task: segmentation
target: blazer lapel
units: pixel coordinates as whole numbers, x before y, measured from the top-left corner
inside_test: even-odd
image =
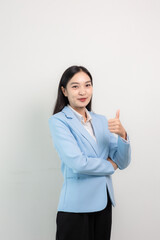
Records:
[[[65,115],[67,119],[68,124],[70,125],[73,130],[79,134],[83,135],[88,141],[92,147],[97,156],[99,155],[98,144],[98,125],[96,124],[96,120],[94,115],[93,115],[91,111],[90,113],[92,117],[92,124],[95,135],[97,142],[96,142],[90,134],[85,128],[82,124],[77,118],[70,108],[67,106],[65,106],[62,110],[62,111]]]

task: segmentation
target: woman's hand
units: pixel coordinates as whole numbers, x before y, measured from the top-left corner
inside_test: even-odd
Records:
[[[118,134],[120,136],[126,140],[127,136],[126,132],[119,119],[120,111],[121,110],[117,110],[116,115],[117,116],[113,119],[109,119],[108,122],[108,128],[110,132]]]
[[[115,170],[118,168],[117,164],[109,158],[106,159],[111,163]]]

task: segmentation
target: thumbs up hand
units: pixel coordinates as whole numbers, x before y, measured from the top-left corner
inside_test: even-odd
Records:
[[[120,110],[117,110],[115,118],[111,119],[108,120],[108,128],[111,133],[115,133],[122,137],[122,138],[126,139],[126,132],[120,121],[119,117],[120,113]]]

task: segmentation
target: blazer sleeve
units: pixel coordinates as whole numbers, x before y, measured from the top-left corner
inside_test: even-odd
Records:
[[[114,173],[115,172],[114,168],[110,162],[105,159],[101,158],[95,158],[86,156],[81,150],[78,145],[77,142],[66,123],[53,115],[48,119],[53,144],[60,158],[68,167],[72,169],[74,173],[80,173],[90,175],[110,175]]]

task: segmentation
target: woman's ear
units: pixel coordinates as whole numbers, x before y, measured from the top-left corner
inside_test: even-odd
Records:
[[[62,85],[61,87],[62,93],[63,93],[66,98],[67,96],[66,95],[66,91],[64,87]]]

